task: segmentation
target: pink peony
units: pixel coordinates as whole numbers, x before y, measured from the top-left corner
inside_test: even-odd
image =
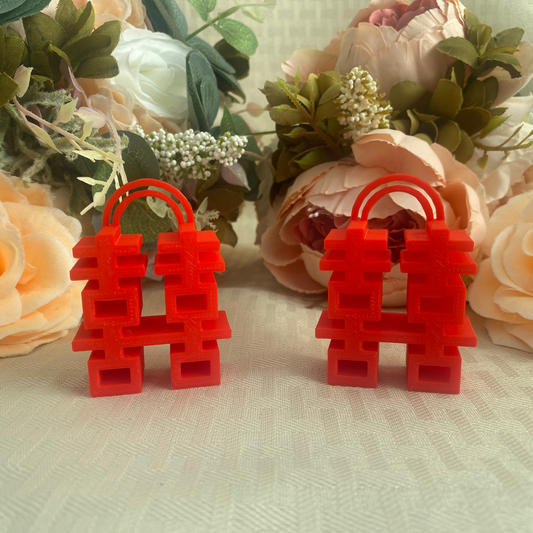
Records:
[[[485,235],[486,208],[476,192],[480,190],[479,180],[473,172],[453,158],[449,151],[436,144],[430,146],[422,140],[391,130],[377,130],[358,138],[352,148],[357,164],[351,159],[321,164],[301,174],[290,187],[283,199],[278,199],[273,209],[265,218],[270,223],[261,240],[261,252],[266,265],[280,283],[294,290],[309,293],[325,292],[330,274],[319,270],[319,263],[324,251],[323,240],[332,227],[345,227],[357,196],[366,185],[380,177],[395,173],[407,173],[423,179],[438,191],[443,201],[448,225],[452,228],[465,229],[479,247]],[[392,193],[377,204],[370,213],[371,227],[389,229],[389,244],[396,262],[404,245],[404,230],[408,228],[423,227],[425,215],[417,201],[404,193]],[[399,264],[395,264],[391,272],[384,275],[384,306],[404,306],[406,297],[406,276],[400,272]]]
[[[416,0],[412,4],[387,0],[373,0],[368,7],[358,12],[348,28],[336,35],[328,47],[323,51],[309,49],[297,50],[283,65],[283,69],[289,79],[293,79],[299,67],[304,81],[311,72],[317,73],[331,69],[339,70],[343,74],[347,74],[354,66],[359,66],[370,72],[382,90],[388,93],[393,85],[401,81],[408,80],[417,82],[431,90],[435,88],[439,79],[443,78],[454,60],[438,51],[435,46],[438,42],[453,36],[465,37],[464,6],[457,0]]]

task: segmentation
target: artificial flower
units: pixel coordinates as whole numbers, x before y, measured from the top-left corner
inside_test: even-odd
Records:
[[[29,353],[35,347],[62,337],[79,323],[82,314],[81,297],[82,282],[71,282],[69,274],[74,263],[72,248],[80,238],[81,226],[77,220],[52,206],[52,200],[48,188],[34,183],[26,188],[20,178],[8,177],[0,172],[0,357],[17,355]]]
[[[355,158],[320,164],[302,173],[291,186],[283,199],[278,198],[267,218],[269,226],[261,238],[261,252],[266,265],[281,284],[300,292],[315,293],[325,292],[331,273],[319,271],[319,263],[324,251],[324,239],[333,227],[346,227],[356,198],[365,186],[378,178],[395,173],[406,173],[420,178],[437,190],[443,201],[448,226],[453,229],[465,229],[473,240],[477,250],[484,238],[486,210],[479,181],[473,172],[455,160],[449,151],[437,144],[431,145],[417,138],[392,130],[376,130],[359,137],[352,147]],[[403,230],[423,226],[425,214],[415,199],[403,193],[393,193],[388,195],[373,208],[370,214],[370,227],[389,229],[389,244],[396,262],[403,247]],[[387,307],[406,305],[406,277],[395,263],[391,272],[384,275],[383,305]]]
[[[146,29],[146,25],[145,21],[146,15],[146,10],[141,0],[91,0],[95,13],[95,27],[99,27],[106,22],[113,20],[117,20],[121,21],[123,31],[130,28],[137,28]],[[73,0],[73,2],[78,9],[87,4],[89,0]]]
[[[188,104],[186,70],[186,57],[190,50],[187,46],[165,34],[141,29],[128,29],[121,34],[120,41],[114,52],[114,56],[118,61],[120,72],[111,82],[128,90],[136,104],[155,116],[167,119],[179,125],[185,122],[188,116]]]
[[[486,238],[483,244],[483,251],[491,257],[481,262],[478,273],[468,292],[470,304],[473,310],[485,318],[485,325],[493,343],[533,352],[533,190],[512,198],[503,206],[494,211],[488,224]]]
[[[304,82],[310,74],[336,69],[344,76],[357,66],[369,72],[379,84],[381,90],[388,94],[392,86],[401,81],[408,80],[416,82],[430,90],[434,90],[439,80],[444,77],[454,60],[438,51],[435,45],[448,37],[465,37],[464,7],[459,0],[416,0],[411,3],[388,0],[373,0],[368,7],[358,12],[346,31],[339,32],[324,51],[309,49],[297,50],[283,65],[283,69],[289,79],[293,79],[299,67]]]

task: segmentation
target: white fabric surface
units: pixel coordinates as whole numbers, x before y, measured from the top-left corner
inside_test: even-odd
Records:
[[[236,250],[226,249],[227,273],[219,276],[220,308],[227,310],[234,338],[221,342],[222,380],[221,387],[171,391],[167,347],[149,348],[143,394],[95,399],[89,398],[85,353],[71,353],[71,336],[22,357],[0,360],[0,533],[168,533],[250,533],[291,532],[314,533],[379,532],[521,533],[533,531],[533,358],[528,353],[492,346],[479,319],[473,319],[480,340],[478,349],[463,349],[462,393],[458,396],[406,392],[404,347],[391,345],[383,346],[378,389],[333,388],[326,384],[326,342],[314,339],[314,329],[325,300],[320,297],[305,297],[281,288],[263,265],[253,241],[255,221],[249,208],[238,224],[241,241]],[[367,2],[340,0],[281,0],[263,26],[254,25],[261,44],[252,64],[253,74],[244,84],[253,101],[264,102],[256,88],[281,73],[280,64],[296,47],[322,47]],[[465,0],[465,4],[497,29],[519,25],[527,29],[526,37],[533,40],[533,7],[529,0]],[[162,312],[162,288],[154,282],[146,287],[145,309],[149,313]],[[193,8],[179,0],[188,17]]]
[[[326,299],[299,295],[280,287],[263,265],[253,241],[254,213],[249,206],[238,224],[242,239],[236,250],[224,249],[228,272],[219,276],[220,308],[227,310],[234,338],[221,342],[222,386],[176,391],[170,389],[168,346],[148,349],[144,391],[138,395],[90,399],[85,354],[70,352],[71,336],[21,357],[0,360],[0,533],[163,533],[170,532],[249,533],[442,532],[519,533],[533,531],[533,357],[526,353],[491,345],[478,318],[474,320],[480,343],[477,349],[463,349],[462,394],[455,396],[406,392],[404,346],[383,345],[378,389],[333,388],[326,384],[326,341],[314,339],[314,329]],[[151,314],[163,312],[162,286],[152,281],[145,289],[145,309]]]

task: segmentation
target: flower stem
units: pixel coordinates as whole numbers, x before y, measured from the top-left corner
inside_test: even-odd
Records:
[[[230,16],[240,10],[242,6],[235,6],[220,13],[213,19],[209,21],[201,27],[186,37],[185,41],[187,41],[193,37],[197,35],[217,22]]]

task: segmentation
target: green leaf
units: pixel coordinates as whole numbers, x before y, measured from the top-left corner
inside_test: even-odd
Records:
[[[340,95],[341,91],[341,87],[339,83],[338,85],[334,85],[328,88],[321,96],[319,101],[319,105],[321,105],[333,100],[337,99]]]
[[[98,79],[115,77],[119,73],[119,68],[115,58],[112,56],[107,56],[103,57],[100,57],[84,60],[75,71],[76,78],[81,78]]]
[[[0,107],[0,146],[2,145],[4,141],[5,135],[10,127],[11,119],[8,113],[4,108]],[[1,88],[0,91],[1,93]]]
[[[71,20],[68,26],[65,30],[68,36],[69,40],[65,45],[69,45],[82,38],[89,36],[93,31],[95,23],[95,13],[91,1],[83,7],[79,9]]]
[[[144,243],[153,242],[157,240],[159,233],[166,232],[171,228],[171,223],[168,217],[162,218],[152,211],[148,205],[146,200],[142,199],[138,199],[133,202],[128,207],[123,214],[120,221],[120,225],[124,234],[142,234]]]
[[[433,140],[427,134],[421,133],[419,133],[414,136],[417,138],[424,141],[430,145],[433,144]]]
[[[480,107],[461,109],[457,115],[456,114],[455,120],[459,126],[463,130],[469,135],[473,135],[485,128],[490,121],[492,117],[490,112]]]
[[[98,27],[91,35],[100,36],[104,35],[109,37],[110,41],[109,46],[99,51],[99,55],[108,55],[112,53],[118,44],[120,39],[121,29],[121,22],[117,20],[113,21],[109,21]]]
[[[3,71],[0,75],[0,108],[7,104],[17,93],[19,89],[17,84]]]
[[[71,25],[77,12],[77,10],[72,0],[59,0],[59,2],[56,10],[55,19],[65,30]]]
[[[483,55],[486,51],[491,41],[492,35],[492,28],[485,24],[480,23],[475,25],[470,29],[469,36],[469,41],[474,45],[477,50],[479,55]]]
[[[148,17],[155,31],[165,33],[178,40],[184,42],[188,34],[188,27],[187,22],[183,13],[177,4],[175,0],[142,0],[147,12]]]
[[[518,58],[510,54],[499,53],[493,54],[487,57],[487,59],[483,61],[482,67],[487,68],[494,68],[495,66],[499,66],[506,70],[510,73],[512,78],[520,77],[522,69],[521,64]]]
[[[467,163],[471,159],[474,154],[475,149],[472,141],[466,132],[461,129],[461,141],[457,149],[455,150],[454,154],[457,160],[463,163]]]
[[[315,115],[315,120],[318,122],[338,116],[341,112],[340,107],[336,104],[334,100],[331,100],[319,106]]]
[[[214,25],[215,30],[232,46],[239,51],[247,55],[253,55],[256,51],[258,44],[257,38],[252,30],[247,26],[241,22],[233,19],[223,19]]]
[[[157,158],[147,141],[135,133],[128,131],[119,131],[118,133],[122,136],[126,136],[128,140],[127,148],[123,149],[123,154],[129,156],[136,164],[138,166],[141,178],[160,179],[160,168]],[[128,178],[130,181],[130,177],[128,174]]]
[[[18,36],[7,36],[5,39],[5,63],[3,69],[9,76],[13,77],[16,71],[21,64],[26,51],[26,46],[23,40]]]
[[[231,224],[223,217],[219,216],[219,218],[211,222],[216,226],[216,233],[217,237],[222,244],[226,244],[235,247],[237,243],[238,239],[236,234]]]
[[[484,107],[490,108],[496,100],[498,96],[499,90],[499,83],[497,78],[492,76],[483,80],[482,84],[483,83],[485,91],[485,98]]]
[[[480,134],[480,138],[484,138],[502,125],[507,121],[509,117],[496,116],[491,118],[489,122],[481,132]]]
[[[225,106],[220,128],[220,133],[223,134],[227,132],[237,135],[248,136],[248,143],[245,150],[261,155],[261,151],[255,138],[250,134],[252,133],[248,125],[240,115],[231,114],[227,107]]]
[[[488,154],[486,154],[479,159],[478,159],[477,163],[478,167],[484,170],[488,164],[489,158]]]
[[[415,114],[412,110],[407,110],[407,114],[410,120],[410,125],[408,134],[411,135],[415,135],[418,131],[420,126],[420,122]]]
[[[463,101],[462,108],[473,107],[481,107],[484,105],[486,96],[485,91],[485,86],[483,82],[477,79],[470,83],[469,83],[463,92]]]
[[[322,163],[328,162],[332,160],[332,155],[329,149],[323,147],[319,147],[311,150],[296,158],[294,158],[294,162],[298,165],[301,170],[304,171],[314,167]]]
[[[439,126],[438,131],[436,142],[442,146],[443,146],[453,153],[459,146],[461,142],[461,131],[459,127],[455,122],[451,121],[446,121],[443,125]]]
[[[48,42],[59,48],[64,46],[68,39],[67,35],[59,23],[50,17],[42,13],[38,13],[30,17],[23,19],[23,23],[26,35],[28,46],[31,52],[42,51],[46,46]]]
[[[426,88],[415,82],[409,81],[403,81],[394,85],[391,89],[389,97],[392,106],[395,111],[403,112],[414,107],[421,98],[428,92]]]
[[[75,72],[77,68],[84,60],[107,55],[101,52],[106,48],[108,48],[111,43],[111,38],[106,35],[96,35],[93,33],[92,35],[82,38],[71,45],[64,48],[63,53],[67,56],[72,67]]]
[[[194,129],[198,129],[201,131],[209,131],[217,115],[219,106],[219,99],[218,88],[216,78],[208,61],[202,53],[194,49],[188,54],[186,59],[187,83],[191,105],[189,111],[191,112],[190,119]]]
[[[207,196],[208,199],[208,209],[218,211],[222,215],[228,215],[243,203],[243,196],[227,188],[217,188],[215,189],[210,189],[201,194],[197,199],[199,206]]]
[[[516,48],[521,42],[525,32],[523,29],[516,27],[514,28],[507,29],[497,34],[494,38],[497,47],[507,47],[507,46]]]
[[[214,10],[216,6],[217,0],[187,0],[195,9],[203,20],[207,22],[210,13]]]
[[[441,79],[438,84],[431,98],[429,106],[429,112],[432,114],[448,118],[453,119],[461,107],[463,102],[463,94],[461,88],[455,83],[449,80]]]
[[[438,43],[436,47],[440,52],[459,60],[476,69],[479,64],[479,60],[478,53],[474,45],[467,40],[461,37],[451,37]]]
[[[464,63],[460,61],[456,61],[453,66],[451,70],[450,77],[451,80],[461,87],[464,87],[465,82],[466,78],[466,71]]]
[[[218,50],[199,37],[195,36],[187,40],[187,46],[199,51],[203,54],[212,66],[217,68],[230,74],[235,74],[235,70],[232,66],[221,54]]]
[[[268,102],[271,106],[286,105],[290,104],[290,100],[284,90],[280,87],[279,83],[275,82],[267,81],[264,86],[263,93],[266,97]]]
[[[300,111],[289,105],[280,105],[272,108],[269,111],[270,116],[273,121],[280,125],[285,126],[295,125],[303,122],[305,118]]]
[[[467,9],[465,9],[465,20],[467,28],[469,29],[476,25],[476,24],[480,24],[480,22],[478,18],[474,13]]]
[[[1,27],[0,28],[0,72],[3,72],[5,69],[5,55],[6,50],[5,39],[4,33]]]
[[[403,119],[399,120],[393,120],[392,123],[395,129],[405,134],[406,135],[412,135],[411,130],[411,121],[407,119]]]
[[[35,74],[40,74],[43,76],[52,80],[54,77],[50,67],[49,58],[43,51],[39,51],[37,52],[32,52],[30,56],[31,66],[36,70]],[[34,74],[32,77],[35,78]]]

